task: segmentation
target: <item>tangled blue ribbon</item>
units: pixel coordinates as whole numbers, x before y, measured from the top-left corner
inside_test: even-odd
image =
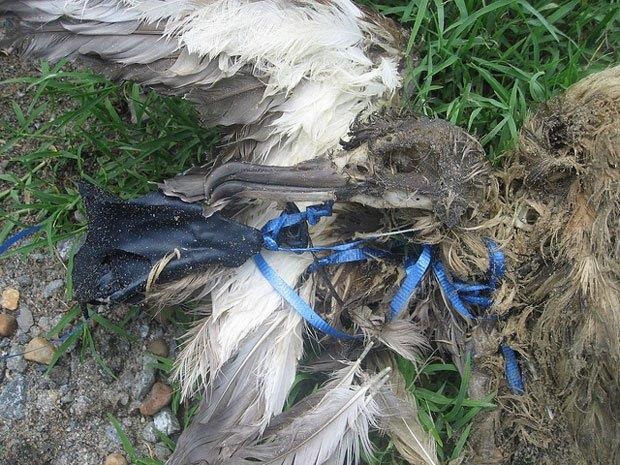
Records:
[[[469,309],[468,305],[486,309],[490,308],[493,302],[492,295],[503,278],[505,273],[505,258],[495,242],[486,239],[490,262],[487,282],[471,284],[460,281],[452,281],[442,262],[436,258],[436,251],[430,246],[424,245],[421,255],[416,262],[406,262],[405,267],[407,277],[403,282],[391,306],[391,314],[394,319],[403,310],[415,291],[422,278],[430,267],[441,289],[453,308],[463,317],[473,320],[477,318]]]
[[[396,318],[408,305],[424,277],[430,269],[452,307],[464,318],[476,320],[477,316],[469,310],[469,306],[485,309],[490,308],[493,302],[492,295],[505,275],[505,257],[495,242],[489,239],[485,241],[489,252],[489,266],[488,277],[485,282],[472,284],[450,279],[449,275],[433,247],[429,245],[423,245],[420,255],[414,260],[409,258],[405,262],[405,277],[390,304],[389,320]],[[310,252],[332,252],[325,257],[319,259],[309,266],[307,271],[314,272],[320,267],[366,260],[387,255],[385,251],[364,246],[366,241],[354,241],[342,244],[328,246],[297,248],[283,247],[278,244],[278,236],[283,228],[293,226],[305,221],[311,225],[317,224],[320,218],[332,215],[332,203],[308,206],[305,212],[288,213],[284,212],[279,217],[269,221],[262,229],[265,248],[274,251],[286,251],[299,253]],[[332,326],[326,321],[289,285],[276,272],[259,252],[253,259],[261,273],[276,291],[313,327],[330,336],[345,340],[357,339],[363,336],[348,334]],[[515,353],[508,345],[502,344],[501,351],[506,361],[506,374],[509,386],[513,392],[520,394],[524,392],[522,379]]]
[[[463,317],[474,320],[476,316],[469,310],[468,305],[484,308],[489,308],[492,304],[491,294],[495,291],[505,272],[505,262],[504,255],[493,241],[487,240],[490,262],[488,280],[484,283],[470,284],[459,281],[452,282],[442,262],[436,258],[436,252],[431,245],[424,245],[417,260],[407,259],[405,263],[406,276],[391,302],[389,318],[394,319],[405,309],[427,272],[431,269],[442,290],[454,309]],[[336,245],[313,247],[283,247],[277,242],[282,229],[306,222],[312,225],[317,224],[322,217],[332,216],[332,203],[308,206],[305,212],[290,213],[284,212],[278,217],[267,222],[262,230],[265,248],[274,251],[284,251],[301,253],[308,252],[332,252],[327,256],[316,260],[307,270],[312,272],[323,266],[354,262],[385,256],[388,252],[364,246],[365,241],[355,241]],[[341,338],[343,333],[332,327],[312,310],[307,303],[291,297],[295,291],[279,277],[260,254],[254,259],[262,274],[280,295],[287,300],[300,315],[313,326],[329,335]],[[316,324],[318,316],[320,323]],[[347,335],[347,339],[354,336]]]
[[[458,313],[465,318],[474,320],[478,318],[468,309],[468,305],[488,309],[492,304],[492,295],[505,275],[505,257],[495,242],[487,239],[487,247],[489,251],[489,267],[488,278],[485,283],[470,284],[459,281],[451,281],[443,263],[435,257],[433,247],[424,244],[420,254],[416,260],[409,259],[405,260],[405,277],[390,304],[389,319],[394,319],[406,308],[427,272],[431,269],[444,294]],[[304,212],[284,213],[266,223],[262,230],[264,246],[267,250],[302,253],[311,252],[332,252],[327,256],[314,261],[306,271],[313,272],[324,266],[362,261],[387,255],[385,251],[365,246],[365,241],[352,241],[347,243],[328,246],[310,247],[281,247],[278,242],[279,233],[285,228],[304,223],[315,226],[322,217],[332,216],[332,202],[327,202],[320,205],[309,206]],[[312,309],[310,305],[302,299],[296,291],[284,281],[260,254],[254,255],[254,261],[263,276],[278,293],[312,326],[326,334],[339,339],[350,340],[361,338],[361,335],[350,335],[333,327]],[[520,394],[524,393],[524,386],[515,351],[506,344],[501,344],[501,352],[505,360],[506,376],[509,387],[515,393]],[[23,229],[0,244],[0,256],[19,241],[39,231],[42,226],[37,225]],[[68,336],[81,329],[82,321]]]

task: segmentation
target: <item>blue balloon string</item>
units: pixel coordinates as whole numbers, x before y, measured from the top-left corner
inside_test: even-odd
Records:
[[[500,346],[505,362],[505,369],[506,379],[509,387],[512,392],[520,395],[524,393],[525,389],[521,371],[517,359],[516,352],[511,347],[504,343]]]
[[[426,245],[422,248],[422,252],[415,262],[409,262],[405,264],[405,270],[406,276],[397,292],[393,298],[390,305],[390,319],[396,318],[407,306],[410,300],[430,266],[432,259],[432,250],[430,246]]]
[[[7,239],[0,245],[0,255],[4,254],[7,251],[15,244],[19,241],[32,235],[39,231],[42,227],[42,225],[36,225],[24,229],[18,232]]]
[[[256,264],[261,273],[274,289],[285,300],[311,325],[324,333],[339,339],[350,340],[357,339],[362,336],[354,336],[343,332],[333,327],[314,311],[310,305],[300,297],[298,293],[281,278],[277,273],[266,261],[260,253],[253,257]]]

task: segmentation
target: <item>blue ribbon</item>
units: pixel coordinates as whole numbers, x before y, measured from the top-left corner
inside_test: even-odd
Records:
[[[0,255],[4,254],[8,250],[17,242],[34,234],[39,231],[42,227],[42,225],[36,225],[24,229],[18,232],[4,241],[0,246]]]
[[[360,261],[364,261],[370,258],[379,258],[387,255],[388,253],[384,250],[367,247],[360,247],[361,241],[354,242],[343,244],[342,245],[347,247],[338,251],[334,251],[328,256],[318,259],[309,266],[307,270],[309,272],[314,272],[320,268],[326,266],[335,265]],[[323,247],[322,250],[334,250],[333,248]]]
[[[286,283],[266,261],[260,253],[253,257],[256,264],[261,273],[274,289],[278,293],[311,325],[324,333],[339,339],[348,340],[358,339],[361,336],[353,336],[343,332],[333,327],[312,309],[308,303],[304,301],[294,289]]]
[[[505,273],[505,257],[494,241],[486,240],[490,261],[488,282],[471,284],[458,281],[451,281],[448,273],[443,264],[436,256],[432,247],[428,245],[423,246],[422,252],[416,262],[409,262],[405,264],[406,276],[391,303],[391,318],[397,317],[406,307],[428,269],[431,269],[444,294],[452,306],[461,316],[474,320],[476,316],[468,309],[467,304],[489,309],[493,301],[491,297],[485,293],[489,294],[495,291]]]
[[[405,263],[405,278],[391,301],[389,319],[394,319],[405,310],[427,272],[431,269],[444,294],[454,309],[463,317],[473,320],[478,319],[467,306],[474,306],[485,309],[490,308],[493,302],[491,295],[498,287],[505,274],[505,257],[495,242],[487,238],[486,242],[489,253],[489,268],[487,281],[483,283],[466,283],[458,280],[452,281],[444,265],[437,257],[432,246],[423,244],[421,253],[416,260],[407,259]],[[324,266],[363,261],[370,258],[384,256],[388,252],[363,246],[366,241],[354,241],[337,245],[301,248],[291,248],[281,247],[278,243],[278,236],[283,228],[306,222],[311,225],[317,224],[320,218],[332,215],[332,203],[307,207],[306,212],[292,213],[283,213],[278,217],[266,223],[262,230],[265,249],[276,251],[285,251],[299,253],[328,251],[332,254],[317,260],[308,267],[308,272],[313,272]],[[326,321],[284,281],[259,253],[253,257],[259,270],[272,287],[313,327],[330,336],[345,340],[359,339],[362,335],[350,335],[333,327]],[[501,350],[505,359],[507,383],[513,392],[521,394],[525,391],[515,352],[507,344],[502,344]]]
[[[327,202],[323,204],[308,206],[304,212],[289,213],[284,212],[278,217],[267,222],[262,228],[264,247],[269,250],[301,253],[330,251],[330,255],[317,260],[309,266],[307,271],[313,272],[324,266],[361,261],[384,254],[387,252],[362,246],[365,242],[361,240],[336,245],[300,248],[296,247],[281,247],[278,242],[279,235],[283,228],[290,227],[305,222],[311,225],[317,224],[322,217],[331,216],[332,212],[332,202]],[[293,288],[286,283],[266,261],[260,253],[254,256],[254,261],[263,276],[280,296],[290,304],[310,325],[324,333],[339,339],[348,340],[358,339],[362,335],[351,335],[343,332],[333,327],[311,308],[309,304],[303,300]]]
[[[459,291],[455,285],[450,280],[447,272],[442,262],[437,260],[433,262],[432,267],[434,275],[445,295],[450,302],[453,308],[464,318],[475,319],[475,317],[468,309],[459,295]]]
[[[264,247],[269,250],[282,250],[279,245],[277,239],[282,229],[305,222],[311,225],[317,224],[322,217],[331,216],[333,202],[326,202],[320,205],[314,205],[310,206],[303,212],[290,213],[284,212],[277,218],[271,220],[266,223],[261,230],[263,235]],[[308,249],[299,249],[305,251]]]
[[[405,264],[405,270],[406,276],[397,292],[393,298],[390,307],[390,319],[394,319],[407,307],[410,300],[430,266],[432,259],[432,250],[430,246],[424,245],[421,254],[415,262],[408,260]]]
[[[517,359],[516,352],[511,347],[504,343],[502,343],[500,347],[505,361],[505,369],[506,379],[509,387],[512,392],[519,395],[523,394],[525,391],[522,375]]]

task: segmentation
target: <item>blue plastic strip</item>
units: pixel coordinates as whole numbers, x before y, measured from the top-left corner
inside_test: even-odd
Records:
[[[475,320],[476,316],[469,311],[466,304],[488,309],[493,303],[492,298],[481,294],[494,292],[505,275],[505,256],[493,240],[486,240],[489,251],[489,265],[488,282],[471,284],[458,281],[451,281],[442,262],[433,258],[432,246],[424,245],[421,254],[415,262],[408,261],[405,265],[406,277],[391,302],[389,320],[394,319],[405,309],[430,267],[444,294],[456,311],[465,318]],[[275,251],[284,251],[301,253],[331,251],[331,254],[318,260],[309,267],[308,271],[312,272],[323,266],[362,261],[373,256],[382,256],[388,252],[362,247],[363,241],[354,241],[333,246],[327,246],[300,248],[283,248],[276,242],[281,229],[306,221],[310,225],[317,224],[321,217],[332,215],[331,202],[321,205],[309,206],[304,213],[283,213],[279,217],[269,221],[262,229],[265,248]],[[253,259],[261,273],[276,291],[311,325],[324,333],[336,338],[347,340],[359,339],[361,335],[352,336],[333,327],[312,309],[269,265],[261,254],[257,254]],[[509,346],[502,344],[501,349],[506,365],[506,377],[510,388],[514,393],[521,394],[525,391],[515,352]]]
[[[435,277],[439,283],[446,297],[450,302],[454,309],[463,317],[471,319],[475,319],[475,317],[467,308],[459,296],[457,290],[449,279],[443,263],[441,261],[435,260],[432,265],[433,272]]]
[[[506,379],[509,387],[512,392],[519,395],[523,394],[525,390],[521,372],[517,359],[516,352],[511,347],[504,343],[501,346],[501,351],[505,361],[505,367]]]
[[[301,298],[295,290],[286,283],[266,261],[260,253],[254,256],[254,260],[259,270],[272,287],[311,325],[324,333],[336,338],[347,340],[353,340],[363,336],[354,336],[343,332],[335,328],[328,323],[310,307],[310,305]]]
[[[280,216],[269,221],[265,224],[261,230],[263,234],[264,244],[265,248],[269,250],[279,250],[279,246],[277,242],[277,238],[280,232],[283,228],[292,226],[304,222],[313,225],[317,224],[322,217],[332,216],[332,202],[325,202],[324,204],[318,205],[314,205],[307,207],[305,212],[291,213],[283,212]]]
[[[17,242],[34,234],[39,231],[42,227],[42,225],[35,225],[37,226],[32,226],[24,229],[18,232],[4,241],[0,246],[0,255],[4,254],[8,250]]]
[[[490,239],[486,239],[486,244],[489,251],[489,260],[490,264],[489,269],[489,284],[495,290],[505,275],[506,269],[505,256],[496,243]]]
[[[358,247],[354,248],[349,248],[345,250],[335,252],[325,257],[319,259],[309,266],[307,270],[309,272],[314,272],[321,267],[341,264],[362,261],[364,261],[370,258],[378,258],[387,255],[387,252],[379,249],[364,247]]]
[[[432,250],[430,246],[424,245],[422,251],[415,263],[409,263],[405,265],[406,276],[397,292],[390,303],[390,319],[396,318],[407,306],[416,289],[429,268],[432,260]]]

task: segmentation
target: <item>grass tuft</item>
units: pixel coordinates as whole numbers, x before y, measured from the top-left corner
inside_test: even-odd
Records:
[[[411,31],[407,49],[409,55],[405,77],[405,84],[410,106],[428,115],[442,118],[464,127],[479,137],[490,157],[495,160],[507,149],[515,145],[523,119],[539,104],[556,95],[586,75],[617,63],[619,58],[617,46],[620,35],[620,6],[619,2],[574,0],[565,2],[510,0],[457,0],[446,2],[442,0],[389,1],[364,1],[379,11],[398,20]]]
[[[40,76],[15,79],[0,82],[0,86],[10,84],[22,84],[31,98],[27,106],[21,107],[13,101],[11,106],[12,118],[0,118],[0,158],[19,152],[22,146],[28,147],[27,152],[9,159],[14,165],[11,170],[0,175],[0,205],[4,206],[0,214],[0,243],[16,228],[33,223],[42,223],[45,240],[41,237],[19,250],[26,252],[46,244],[50,245],[85,231],[84,216],[74,181],[82,179],[101,186],[125,199],[135,197],[153,189],[152,183],[175,175],[193,165],[204,163],[217,138],[217,130],[206,130],[200,126],[196,111],[188,102],[160,96],[151,91],[143,94],[139,86],[130,83],[119,85],[86,71],[80,72],[66,70],[66,64],[61,63],[51,67],[43,62]]]

